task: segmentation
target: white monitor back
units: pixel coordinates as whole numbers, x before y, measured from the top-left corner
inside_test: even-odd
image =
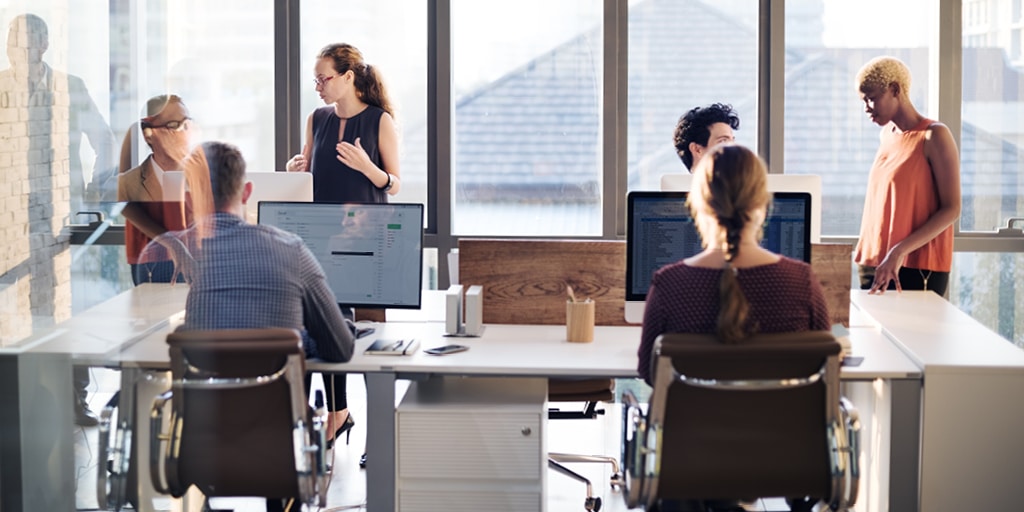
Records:
[[[822,222],[821,217],[821,175],[775,174],[768,174],[767,184],[769,192],[806,192],[811,194],[811,243],[820,243]],[[692,175],[688,174],[664,174],[661,178],[661,191],[689,191]]]
[[[311,173],[307,172],[246,172],[246,179],[253,183],[253,189],[246,206],[246,220],[253,224],[257,223],[258,209],[258,202],[263,201],[313,202],[313,178]]]

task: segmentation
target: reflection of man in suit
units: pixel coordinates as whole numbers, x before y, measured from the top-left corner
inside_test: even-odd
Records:
[[[11,68],[0,72],[0,91],[24,91],[27,83],[29,105],[39,107],[52,106],[62,113],[67,107],[69,158],[69,179],[70,213],[73,218],[87,200],[114,200],[114,155],[115,141],[108,124],[97,108],[81,78],[55,70],[41,59],[49,47],[48,29],[44,20],[35,14],[24,14],[16,17],[10,23],[7,42],[7,52]],[[81,154],[81,145],[83,134],[88,138],[89,143],[96,155],[92,179],[87,191]],[[51,122],[49,118],[37,120]],[[69,102],[64,104],[65,96]]]
[[[10,23],[7,40],[7,53],[11,67],[0,72],[0,107],[24,114],[14,126],[22,126],[26,131],[12,136],[28,139],[29,145],[25,153],[29,170],[29,227],[31,255],[44,254],[58,246],[52,226],[59,226],[66,215],[73,215],[81,209],[87,195],[80,152],[82,136],[86,136],[97,156],[92,182],[99,183],[103,176],[112,174],[114,139],[106,122],[91,99],[83,81],[79,78],[53,69],[41,60],[49,46],[48,29],[44,19],[32,14],[16,16]],[[54,319],[60,314],[53,297],[53,285],[59,272],[53,261],[34,262],[31,307],[35,317]],[[88,368],[75,366],[73,376],[75,395],[75,421],[80,425],[89,426],[98,424],[97,417],[89,410],[86,400],[89,377]],[[65,196],[69,203],[58,204]],[[63,162],[67,162],[66,179]],[[66,122],[66,126],[56,124]]]
[[[126,203],[123,213],[127,221],[125,231],[127,261],[132,266],[132,276],[135,284],[150,282],[170,282],[174,276],[173,262],[167,260],[153,261],[142,252],[151,240],[168,231],[182,230],[187,225],[181,198],[173,198],[164,193],[164,174],[169,171],[180,171],[181,163],[188,153],[189,145],[188,132],[190,121],[188,110],[181,98],[175,95],[161,95],[148,99],[144,115],[140,121],[142,136],[153,152],[140,165],[121,174],[118,180],[118,200]]]

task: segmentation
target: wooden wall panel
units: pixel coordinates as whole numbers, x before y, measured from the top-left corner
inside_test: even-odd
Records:
[[[852,245],[846,244],[812,244],[812,268],[822,285],[825,294],[833,324],[840,323],[845,326],[849,327],[850,296],[852,277]]]
[[[483,323],[526,324],[565,324],[566,285],[571,285],[579,299],[591,297],[596,303],[596,325],[627,325],[624,320],[625,280],[625,241],[582,240],[464,239],[459,241],[459,274],[462,285],[483,285]],[[812,251],[812,266],[824,289],[833,323],[849,324],[852,246],[845,244],[814,244]]]
[[[564,324],[567,295],[567,285],[571,285],[578,299],[590,298],[596,302],[595,325],[626,325],[624,318],[625,284],[625,242],[598,240],[521,240],[499,239],[461,239],[459,243],[459,280],[467,288],[472,285],[483,285],[483,323],[522,324]]]

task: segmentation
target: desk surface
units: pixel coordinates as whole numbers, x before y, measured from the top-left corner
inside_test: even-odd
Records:
[[[565,327],[557,325],[486,325],[480,338],[444,337],[444,322],[428,321],[437,318],[443,292],[425,292],[422,310],[388,310],[389,322],[378,325],[375,333],[357,341],[354,357],[349,363],[329,363],[312,360],[306,366],[317,371],[365,373],[385,371],[389,372],[580,377],[636,377],[636,348],[640,338],[640,326],[596,326],[594,342],[588,343],[565,342]],[[169,365],[165,337],[181,323],[188,287],[180,285],[145,284],[127,291],[27,340],[21,344],[28,351],[46,353],[69,353],[80,363],[141,368],[165,369]],[[861,366],[842,368],[842,377],[847,380],[867,380],[877,378],[920,378],[919,367],[875,327],[850,327],[852,355],[865,357]],[[374,341],[380,339],[418,338],[421,350],[410,356],[363,355],[363,350]],[[452,343],[470,346],[469,351],[443,356],[425,355],[424,349]]]
[[[920,291],[889,292],[879,295],[870,295],[863,291],[853,291],[852,302],[870,321],[907,354],[918,365],[928,371],[963,371],[969,368],[983,368],[988,372],[1024,372],[1024,352],[1009,341],[983,326],[974,319],[943,298],[932,292]]]
[[[154,332],[168,333],[167,326],[174,320],[182,318],[188,287],[184,285],[172,285],[147,283],[130,289],[110,299],[88,309],[57,325],[41,330],[5,350],[16,352],[51,353],[69,354],[78,362],[101,365],[117,359],[116,353],[126,349]]]

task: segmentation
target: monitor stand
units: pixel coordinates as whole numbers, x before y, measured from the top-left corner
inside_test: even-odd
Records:
[[[625,315],[624,314],[626,323],[641,324],[643,320],[645,301],[626,301],[624,309]]]

